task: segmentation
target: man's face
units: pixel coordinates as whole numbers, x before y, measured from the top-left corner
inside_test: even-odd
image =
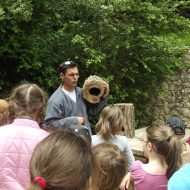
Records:
[[[73,90],[77,85],[78,80],[79,76],[79,72],[77,67],[72,67],[74,68],[69,68],[67,69],[65,74],[61,73],[60,72],[60,77],[63,81],[64,79],[64,87],[69,88],[67,89]]]

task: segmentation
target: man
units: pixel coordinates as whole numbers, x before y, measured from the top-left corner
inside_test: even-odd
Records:
[[[81,88],[77,87],[78,77],[79,79],[79,74],[78,67],[76,63],[72,61],[67,61],[60,64],[59,69],[60,78],[62,79],[63,83],[52,95],[48,101],[46,111],[45,121],[47,125],[55,127],[65,126],[63,125],[68,124],[74,125],[78,124],[86,126],[90,130],[90,134],[91,132],[90,124],[88,120],[88,113],[94,115],[98,113],[106,104],[107,102],[107,98],[109,90],[109,86],[106,84],[104,84],[105,88],[104,94],[99,103],[95,104],[92,104],[86,101],[83,97]]]

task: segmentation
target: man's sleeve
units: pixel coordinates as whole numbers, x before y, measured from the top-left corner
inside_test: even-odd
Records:
[[[50,126],[55,127],[64,127],[65,125],[72,124],[70,125],[78,124],[78,120],[76,116],[69,117],[65,117],[65,119],[61,109],[60,105],[52,101],[48,101],[46,109],[45,123]]]
[[[95,104],[94,104],[87,102],[86,106],[87,104],[87,112],[92,115],[95,115],[99,113],[103,108],[104,107],[105,107],[107,103],[107,99],[109,98],[106,97],[101,97],[100,102]]]

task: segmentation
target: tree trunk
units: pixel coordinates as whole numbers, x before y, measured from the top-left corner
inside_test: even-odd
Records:
[[[122,110],[124,118],[124,127],[123,131],[124,135],[128,137],[129,138],[133,138],[135,135],[135,120],[134,107],[132,103],[119,103],[114,105],[118,106]]]

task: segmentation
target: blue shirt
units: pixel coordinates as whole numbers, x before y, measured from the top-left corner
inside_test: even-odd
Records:
[[[168,190],[190,190],[190,163],[186,163],[188,164],[183,165],[179,170],[175,172],[169,180],[168,185]]]

